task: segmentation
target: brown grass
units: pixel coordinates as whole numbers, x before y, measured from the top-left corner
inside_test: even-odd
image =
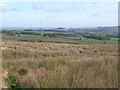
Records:
[[[7,75],[13,75],[18,78],[16,78],[18,82],[22,87],[37,88],[117,88],[118,86],[118,72],[117,67],[118,63],[118,49],[117,45],[113,44],[112,45],[108,44],[97,44],[91,45],[77,44],[59,44],[55,43],[27,42],[20,42],[10,41],[12,42],[5,41],[7,42],[3,42],[3,48],[2,46],[3,54],[2,52],[3,58],[3,69],[7,70],[10,73]],[[9,86],[10,86],[8,82],[7,82]]]

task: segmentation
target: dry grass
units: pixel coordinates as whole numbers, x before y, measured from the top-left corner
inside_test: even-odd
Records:
[[[14,82],[12,83],[16,83],[17,86],[21,85],[21,87],[40,88],[117,88],[118,86],[118,72],[117,68],[118,56],[118,49],[117,45],[113,44],[112,45],[108,44],[96,44],[92,45],[76,44],[59,44],[55,43],[27,42],[20,42],[10,41],[12,42],[5,41],[7,42],[3,42],[3,48],[2,46],[3,54],[2,52],[3,58],[3,69],[7,70],[9,72],[8,76],[13,75],[15,79],[18,82]],[[10,81],[7,80],[8,85]]]

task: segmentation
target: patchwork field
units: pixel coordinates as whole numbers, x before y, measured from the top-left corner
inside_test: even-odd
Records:
[[[3,75],[4,81],[7,86],[7,87],[16,88],[21,88],[19,87],[26,88],[77,88],[117,88],[118,86],[118,69],[117,71],[118,65],[118,48],[117,44],[102,44],[104,43],[98,44],[69,44],[55,43],[37,42],[33,42],[13,41],[8,41],[6,40],[1,43],[3,44],[1,48],[2,48],[3,68]]]

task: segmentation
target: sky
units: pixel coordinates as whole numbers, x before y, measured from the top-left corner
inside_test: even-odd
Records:
[[[117,26],[118,24],[118,3],[116,2],[0,2],[0,23],[1,23],[3,27],[65,27],[72,28],[85,27],[89,27],[106,26]]]

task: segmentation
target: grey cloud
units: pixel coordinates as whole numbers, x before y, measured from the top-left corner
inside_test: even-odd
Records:
[[[43,5],[38,4],[34,6],[36,7],[32,8],[35,10],[41,10],[50,12],[57,13],[61,13],[62,11],[58,9],[49,9],[44,7]]]
[[[14,8],[9,9],[9,10],[5,8],[1,7],[3,8],[0,8],[0,12],[5,12],[14,11],[18,11],[18,9]]]
[[[67,8],[63,8],[59,9],[53,8],[45,8],[42,4],[38,3],[34,6],[33,10],[34,9],[37,10],[41,10],[55,13],[60,13],[68,11],[74,11],[79,12],[79,11],[83,12],[84,10],[84,8],[77,7],[73,7],[69,8],[71,7]]]
[[[15,8],[11,8],[10,11],[17,11],[19,10]]]
[[[0,8],[0,12],[6,12],[9,11],[5,8]]]
[[[56,17],[54,16],[48,16],[45,18],[50,19],[54,19]]]
[[[44,9],[44,6],[38,3],[34,5],[36,6],[33,7],[33,9],[37,10]]]

